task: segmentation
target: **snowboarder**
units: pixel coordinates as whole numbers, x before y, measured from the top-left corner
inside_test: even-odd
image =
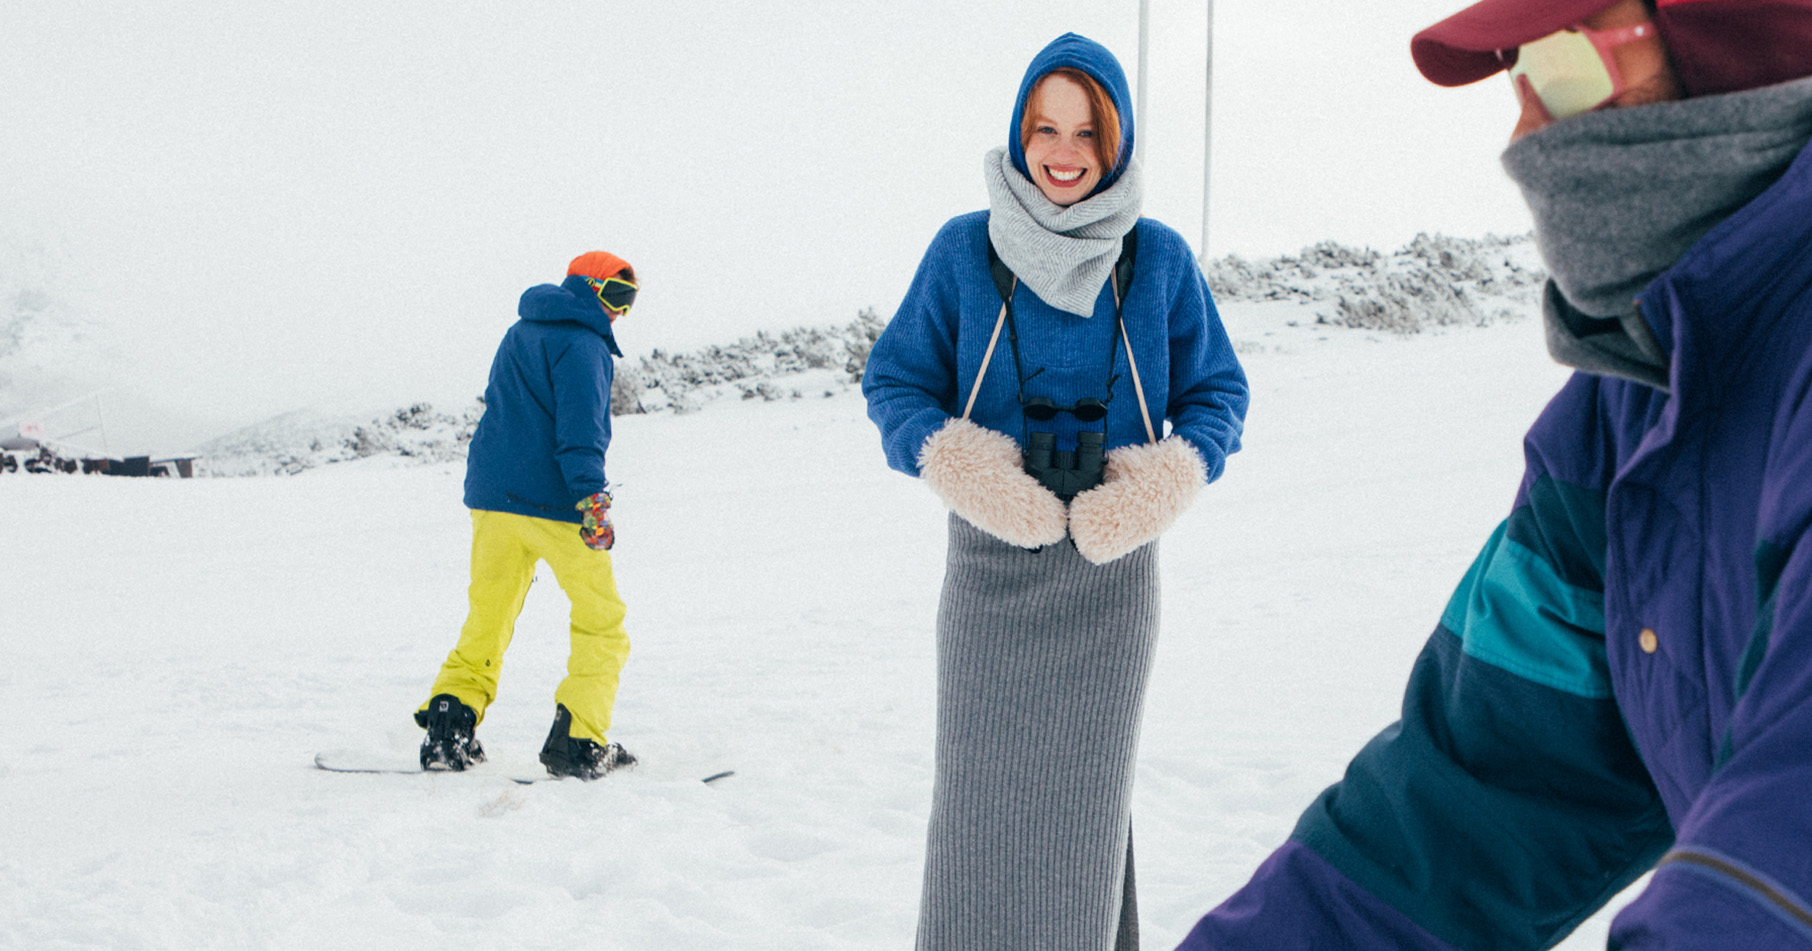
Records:
[[[872,349],[862,385],[890,467],[922,479],[950,507],[948,564],[938,622],[939,682],[934,793],[917,936],[919,951],[1033,951],[1132,948],[1137,942],[1129,804],[1134,753],[1158,618],[1157,540],[1237,450],[1248,398],[1246,381],[1191,249],[1172,229],[1140,216],[1142,185],[1126,78],[1112,54],[1094,41],[1066,33],[1035,56],[1020,86],[1005,144],[983,161],[991,208],[952,219],[936,235],[898,312]]]
[[[1507,69],[1522,110],[1502,164],[1526,195],[1550,278],[1542,303],[1551,353],[1576,371],[1525,436],[1526,470],[1510,511],[1450,600],[1409,679],[1401,719],[1363,748],[1244,887],[1197,923],[1183,949],[1548,949],[1645,872],[1654,876],[1610,925],[1613,949],[1812,950],[1812,400],[1812,0],[1483,0],[1417,34],[1410,47],[1419,70],[1437,85],[1465,85]]]
[[[460,770],[486,757],[473,732],[496,694],[502,660],[539,561],[546,561],[571,603],[569,674],[555,690],[555,718],[539,758],[550,774],[591,780],[636,759],[607,736],[620,674],[629,653],[624,606],[616,588],[609,551],[615,538],[605,461],[611,435],[610,406],[614,357],[621,357],[612,324],[630,309],[638,289],[633,268],[615,255],[596,250],[573,258],[563,283],[532,286],[520,297],[519,319],[504,336],[491,367],[482,416],[469,446],[464,495],[474,523],[468,613],[457,646],[448,656],[415,719],[427,732],[419,752],[422,768]]]

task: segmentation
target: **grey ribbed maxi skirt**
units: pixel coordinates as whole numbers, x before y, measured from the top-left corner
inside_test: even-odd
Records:
[[[1132,773],[1148,671],[1159,624],[1156,543],[1100,567],[1083,560],[1068,540],[1032,553],[997,540],[952,514],[946,574],[938,617],[938,701],[935,778],[916,946],[919,951],[1110,951],[1137,947],[1129,814]]]

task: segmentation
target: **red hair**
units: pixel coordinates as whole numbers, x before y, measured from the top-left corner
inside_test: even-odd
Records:
[[[1103,167],[1103,176],[1107,175],[1117,167],[1121,142],[1121,128],[1119,116],[1110,96],[1103,86],[1080,70],[1064,67],[1052,71],[1039,78],[1027,96],[1025,110],[1022,114],[1019,129],[1020,145],[1022,153],[1030,141],[1036,121],[1034,107],[1043,85],[1053,77],[1061,76],[1074,82],[1083,88],[1089,102],[1096,140],[1097,160]]]

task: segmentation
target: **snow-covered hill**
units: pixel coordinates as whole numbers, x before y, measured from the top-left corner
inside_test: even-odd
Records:
[[[721,398],[693,411],[620,417],[611,462],[618,487],[616,564],[634,645],[612,731],[644,765],[601,782],[515,785],[495,775],[341,776],[310,768],[316,750],[350,745],[407,757],[421,735],[410,719],[463,619],[471,522],[460,504],[462,464],[381,453],[276,478],[137,480],[61,477],[1,478],[3,611],[0,642],[0,949],[560,948],[881,951],[910,945],[930,793],[935,617],[946,513],[923,485],[887,470],[858,392],[791,400]],[[1133,809],[1144,947],[1170,948],[1205,910],[1235,890],[1363,741],[1396,717],[1403,682],[1447,595],[1511,500],[1521,471],[1520,434],[1566,374],[1548,360],[1533,320],[1406,335],[1316,325],[1316,303],[1228,301],[1254,391],[1244,448],[1162,544],[1163,624],[1142,738]],[[564,673],[566,606],[553,584],[532,590],[481,738],[498,762],[532,761],[552,714],[551,690]],[[1560,947],[1603,947],[1602,917]],[[707,787],[696,780],[724,768],[738,775]]]
[[[72,267],[44,245],[19,239],[0,231],[0,439],[10,434],[5,427],[26,415],[46,424],[47,433],[80,431],[94,425],[92,410],[68,404],[117,380],[121,368],[118,343],[88,306],[72,272]]]

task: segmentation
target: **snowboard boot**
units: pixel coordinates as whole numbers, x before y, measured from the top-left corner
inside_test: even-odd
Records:
[[[427,731],[420,749],[420,764],[424,770],[444,770],[461,771],[486,759],[482,746],[475,738],[476,712],[452,694],[443,693],[432,698],[426,708],[415,714],[416,722]]]
[[[602,746],[591,740],[570,737],[571,714],[562,704],[557,704],[554,722],[539,757],[540,761],[554,777],[576,777],[582,780],[594,780],[616,769],[634,765],[637,759],[619,744],[612,742]]]

